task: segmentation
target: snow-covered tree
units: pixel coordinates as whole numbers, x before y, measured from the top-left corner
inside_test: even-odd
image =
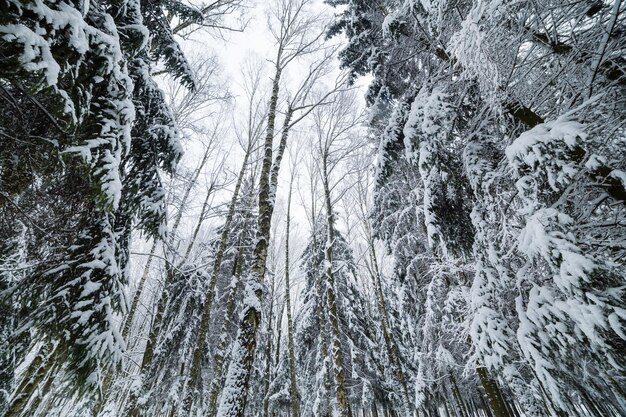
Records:
[[[152,237],[165,236],[165,203],[161,175],[172,171],[181,154],[177,129],[162,92],[151,77],[150,45],[162,44],[170,31],[150,32],[144,23],[149,17],[138,1],[117,1],[98,3],[39,1],[33,3],[11,1],[6,3],[0,27],[3,61],[2,69],[3,97],[12,110],[2,115],[2,129],[11,138],[3,151],[2,171],[6,173],[3,188],[8,204],[33,217],[24,224],[37,231],[32,241],[36,249],[28,251],[33,265],[16,285],[16,298],[30,301],[19,330],[50,341],[51,351],[42,356],[48,363],[42,365],[43,374],[16,391],[10,415],[26,407],[29,396],[50,371],[64,368],[63,375],[75,381],[76,391],[91,391],[100,384],[104,370],[120,363],[125,344],[117,330],[117,315],[125,310],[127,303],[125,292],[131,228],[138,226]],[[181,77],[185,66],[182,58],[165,70]],[[49,239],[44,230],[49,227],[64,231]],[[42,345],[37,343],[32,345],[34,353]],[[33,165],[25,161],[29,159],[41,161]],[[29,112],[32,122],[24,119]],[[12,166],[21,166],[18,172]]]
[[[433,379],[423,373],[442,359],[476,374],[494,415],[513,415],[519,407],[527,414],[570,413],[582,406],[592,415],[617,414],[623,407],[617,376],[624,365],[613,358],[624,341],[620,283],[624,278],[618,247],[607,248],[620,239],[612,233],[623,233],[623,218],[624,184],[621,179],[623,161],[612,156],[623,134],[623,98],[619,98],[624,75],[623,44],[619,34],[624,22],[622,1],[566,6],[560,1],[546,3],[485,1],[429,2],[409,1],[329,2],[344,7],[330,33],[344,32],[349,41],[341,56],[343,64],[356,75],[373,74],[368,97],[372,111],[372,137],[378,142],[375,223],[379,236],[390,243],[398,277],[404,277],[402,264],[416,267],[418,283],[400,283],[400,294],[411,294],[407,305],[423,309],[412,332],[400,326],[402,338],[414,333],[414,346],[420,346],[427,359],[408,361],[420,365],[416,378],[418,387]],[[454,391],[462,413],[470,413],[482,393]],[[435,349],[428,338],[445,342],[446,322],[458,332],[454,349],[444,345]],[[451,355],[428,357],[444,347]]]

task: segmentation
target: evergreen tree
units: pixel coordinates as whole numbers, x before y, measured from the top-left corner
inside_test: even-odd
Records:
[[[300,309],[296,311],[295,332],[296,357],[298,362],[300,391],[304,397],[302,402],[308,407],[302,410],[302,415],[323,415],[322,402],[329,399],[319,397],[326,391],[324,378],[333,378],[329,375],[324,375],[323,372],[330,372],[329,358],[322,356],[320,334],[330,334],[329,322],[319,322],[318,307],[324,310],[328,309],[325,291],[319,292],[321,285],[315,281],[323,282],[325,270],[324,253],[324,244],[326,240],[326,228],[323,220],[316,222],[316,227],[310,240],[301,257],[301,266],[305,279],[305,287],[301,295],[303,299]],[[349,400],[353,407],[360,407],[363,393],[379,383],[377,375],[369,355],[375,348],[372,331],[374,326],[366,312],[367,301],[363,298],[355,263],[350,246],[340,233],[336,231],[334,247],[333,271],[335,271],[337,302],[341,335],[341,348],[344,353],[344,369],[346,376],[346,386],[350,387]]]
[[[99,385],[103,369],[118,363],[125,345],[116,328],[116,316],[126,308],[125,290],[131,228],[137,224],[151,236],[164,237],[165,204],[160,172],[171,172],[181,154],[176,127],[163,96],[150,75],[149,44],[162,44],[168,33],[150,33],[143,24],[144,16],[138,1],[116,1],[100,3],[28,2],[4,2],[1,22],[3,64],[0,79],[3,85],[3,100],[10,110],[3,113],[1,129],[9,139],[2,152],[4,212],[17,210],[29,220],[24,224],[33,229],[28,255],[34,265],[17,284],[16,297],[27,302],[27,312],[20,326],[20,330],[50,340],[52,348],[42,365],[42,376],[66,362],[68,377],[75,379],[78,391],[88,391]],[[184,66],[180,59],[177,65],[169,65],[168,71],[179,74]],[[16,392],[15,398],[28,398],[32,392]],[[48,239],[47,228],[63,231]],[[24,115],[33,112],[41,114],[28,122]]]
[[[608,249],[602,238],[589,240],[582,236],[595,225],[607,224],[602,234],[612,243],[622,227],[604,215],[623,217],[624,182],[619,181],[622,163],[604,152],[619,145],[608,131],[622,131],[614,122],[623,116],[623,99],[617,98],[623,82],[622,42],[619,35],[625,24],[621,1],[567,6],[559,1],[538,5],[531,2],[506,3],[497,1],[423,2],[410,0],[377,2],[339,1],[330,4],[345,6],[329,34],[346,33],[349,42],[342,54],[342,64],[356,75],[373,74],[368,97],[372,112],[372,137],[378,141],[376,215],[379,236],[389,241],[396,264],[396,276],[404,277],[402,264],[420,266],[417,285],[401,283],[400,294],[412,294],[408,305],[424,306],[421,322],[399,332],[405,337],[415,334],[413,343],[429,355],[446,348],[451,365],[470,354],[464,366],[477,375],[493,413],[499,416],[515,415],[518,405],[527,415],[570,413],[583,403],[591,415],[617,414],[623,407],[617,376],[625,366],[613,358],[624,341],[618,285],[624,278],[618,248]],[[430,321],[435,320],[467,333],[467,342],[453,337],[454,349],[446,343],[436,348],[429,340],[447,340]],[[477,393],[462,392],[450,381],[461,414],[472,413]],[[437,358],[425,356],[415,377],[419,392],[423,390],[426,365],[431,369]],[[429,299],[434,296],[458,300],[442,311]],[[575,381],[583,375],[589,386]],[[590,278],[599,272],[603,279]],[[601,90],[603,98],[592,96]]]

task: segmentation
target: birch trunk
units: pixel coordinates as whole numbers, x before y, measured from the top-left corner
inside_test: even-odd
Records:
[[[285,303],[284,300],[277,315],[277,321],[276,326],[277,330],[276,345],[274,363],[274,367],[277,368],[280,361],[280,353],[282,337],[282,326],[283,314],[285,307]]]
[[[223,383],[223,370],[224,358],[228,343],[227,332],[231,322],[235,307],[237,289],[243,265],[243,249],[240,247],[234,267],[233,276],[230,286],[228,298],[220,333],[220,341],[215,355],[213,367],[213,379],[210,387],[208,417],[215,417],[217,408],[217,401],[219,393]]]
[[[188,201],[190,194],[197,181],[202,170],[208,159],[210,152],[210,148],[206,149],[202,159],[199,165],[194,172],[190,181],[185,188],[184,193],[182,197],[180,206],[176,216],[174,220],[170,234],[169,245],[171,247],[173,243],[173,240],[180,224],[181,219]],[[212,186],[210,191],[209,189],[208,195],[212,194]]]
[[[346,388],[342,349],[340,335],[338,311],[335,290],[335,284],[332,266],[333,259],[334,227],[334,219],[328,178],[327,161],[327,155],[322,155],[322,178],[327,216],[327,241],[325,251],[325,260],[326,292],[329,311],[329,319],[331,331],[332,358],[333,360],[333,371],[336,387],[336,398],[340,417],[352,417]]]
[[[247,148],[244,158],[237,180],[220,238],[219,246],[215,258],[210,279],[207,290],[206,299],[203,308],[197,337],[192,357],[192,362],[190,370],[189,377],[186,381],[186,394],[184,398],[182,410],[182,415],[186,416],[190,415],[194,399],[198,395],[197,388],[203,353],[208,333],[216,283],[230,236],[231,226],[237,204],[239,192],[247,169],[248,159],[252,150],[251,145]]]
[[[327,323],[323,301],[322,276],[315,276],[315,290],[317,294],[317,298],[318,302],[316,308],[320,332],[320,349],[322,372],[321,370],[323,388],[318,393],[321,409],[320,413],[322,417],[330,417],[330,403],[329,398],[330,388],[330,381],[328,377],[329,364],[330,360],[328,353],[328,348],[326,330]],[[311,194],[311,230],[316,231],[316,205],[313,191]],[[317,252],[318,244],[316,233],[313,233],[313,241],[314,253]],[[314,190],[313,182],[311,182],[311,189]]]
[[[204,221],[204,217],[209,207],[209,201],[211,197],[212,193],[212,187],[207,194],[203,203],[200,214],[197,221],[188,245],[184,255],[180,262],[180,265],[184,265],[188,259],[190,255],[198,236],[199,232]]]
[[[233,348],[233,353],[224,390],[217,415],[223,417],[244,417],[245,408],[247,400],[249,383],[257,340],[257,334],[261,316],[261,304],[263,297],[262,283],[265,272],[273,206],[273,195],[270,176],[273,159],[273,144],[280,80],[282,70],[278,62],[275,69],[267,121],[267,126],[259,185],[258,210],[258,227],[250,274],[247,280],[239,329]],[[280,58],[281,51],[277,54]]]
[[[380,273],[372,240],[370,238],[368,244],[370,252],[370,256],[374,271],[373,277],[378,307],[381,315],[382,321],[383,336],[388,354],[391,360],[395,377],[401,387],[405,411],[406,416],[411,416],[411,408],[406,380],[402,367],[397,346],[390,329],[389,319],[384,296],[382,289],[382,283],[380,277]]]
[[[271,283],[270,304],[269,308],[267,326],[267,338],[265,350],[266,361],[265,368],[263,396],[263,417],[269,417],[269,391],[271,379],[272,345],[272,332],[273,310],[273,301],[275,278],[274,273],[270,273],[271,277]]]
[[[293,336],[293,322],[291,306],[290,293],[289,255],[290,212],[291,208],[293,178],[293,174],[290,183],[287,205],[286,222],[285,255],[285,300],[287,312],[287,334],[289,369],[291,408],[291,415],[294,417],[299,417],[299,406],[295,372],[295,352]]]
[[[145,373],[150,369],[154,355],[154,349],[161,331],[162,322],[169,299],[169,287],[174,275],[174,270],[173,261],[166,263],[166,272],[162,291],[157,306],[156,312],[150,328],[149,335],[143,355],[139,373],[140,382],[131,393],[128,403],[129,416],[134,417],[138,417],[142,415],[138,402],[139,398],[143,389],[143,378]],[[193,188],[198,179],[202,169],[208,158],[209,150],[207,149],[204,154],[201,162],[194,172],[191,180],[185,188],[181,202],[180,208],[174,221],[171,232],[168,246],[171,247],[182,217],[183,212]],[[213,187],[211,187],[207,194],[205,205],[213,191]],[[182,264],[189,254],[192,243],[191,242],[186,253]],[[100,410],[105,404],[96,402],[96,405]],[[148,261],[149,263],[155,254],[152,250]],[[110,391],[111,380],[104,388]],[[198,230],[202,220],[202,214],[198,221]],[[144,276],[148,273],[148,263],[144,271]],[[152,248],[155,249],[156,241]],[[124,323],[128,325],[130,329],[130,323]],[[136,297],[141,295],[137,292]]]

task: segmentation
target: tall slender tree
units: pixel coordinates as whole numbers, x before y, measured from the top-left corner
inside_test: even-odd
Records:
[[[247,280],[238,335],[232,349],[232,357],[225,386],[218,411],[218,416],[243,416],[247,400],[249,384],[257,341],[257,333],[260,322],[261,306],[263,299],[263,278],[265,274],[271,224],[277,186],[278,175],[289,135],[290,129],[315,108],[323,103],[323,100],[309,103],[309,95],[318,77],[324,75],[331,55],[325,53],[319,61],[314,61],[304,79],[289,100],[276,152],[274,155],[274,144],[281,78],[284,71],[296,59],[320,50],[320,43],[324,32],[318,28],[320,17],[312,14],[308,9],[311,3],[307,0],[279,0],[270,13],[271,17],[270,30],[276,42],[276,56],[272,62],[274,73],[272,81],[272,91],[269,103],[265,137],[259,184],[257,241],[255,247],[251,271]],[[294,119],[295,112],[305,110],[302,115]],[[326,96],[337,90],[336,85]]]

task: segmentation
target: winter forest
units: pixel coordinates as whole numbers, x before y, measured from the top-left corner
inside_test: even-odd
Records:
[[[0,417],[626,417],[626,0],[0,0]]]

